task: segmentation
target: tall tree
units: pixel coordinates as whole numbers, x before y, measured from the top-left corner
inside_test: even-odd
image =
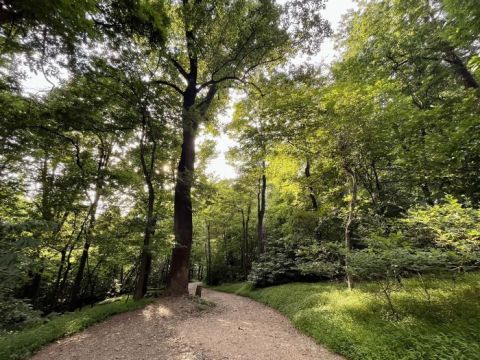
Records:
[[[166,68],[164,76],[156,81],[160,85],[170,86],[182,96],[182,149],[177,171],[175,193],[174,224],[176,245],[173,250],[168,285],[171,294],[183,294],[187,292],[189,263],[192,241],[192,211],[191,190],[194,178],[195,150],[195,140],[200,123],[205,120],[216,95],[234,84],[248,85],[252,74],[261,67],[278,62],[301,47],[305,48],[313,42],[318,42],[328,29],[327,23],[321,20],[318,14],[323,7],[323,1],[291,2],[281,8],[271,0],[265,1],[244,0],[214,2],[185,0],[180,4],[173,2],[170,9],[171,19],[171,45],[161,58]],[[287,20],[292,20],[290,30]],[[312,22],[313,17],[320,21]]]

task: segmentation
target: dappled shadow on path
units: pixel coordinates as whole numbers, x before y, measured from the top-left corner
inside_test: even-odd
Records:
[[[203,355],[191,347],[184,341],[177,336],[176,329],[181,323],[189,318],[199,316],[200,312],[197,302],[188,297],[178,298],[169,298],[165,297],[141,310],[117,315],[80,333],[58,341],[45,348],[33,357],[34,360],[70,359],[109,360],[116,359],[135,360],[160,359],[189,360],[204,359]]]
[[[34,356],[33,360],[67,359],[110,360],[114,359],[137,360],[165,359],[182,360],[223,360],[227,359],[276,360],[333,360],[342,358],[327,351],[296,331],[288,320],[272,309],[248,299],[204,289],[204,298],[216,305],[191,297],[182,297],[178,298],[164,297],[144,309],[115,316],[80,333],[53,343]],[[192,283],[191,290],[196,286]]]

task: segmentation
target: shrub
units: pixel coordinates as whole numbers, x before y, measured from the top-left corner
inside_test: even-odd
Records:
[[[431,245],[459,252],[463,254],[469,254],[480,251],[480,210],[463,206],[453,197],[447,195],[445,203],[430,206],[414,208],[409,211],[406,218],[403,222],[411,236],[416,236],[419,234],[428,234],[432,243]]]
[[[283,239],[277,240],[270,240],[266,249],[266,250],[252,266],[252,269],[249,275],[248,280],[256,286],[261,287],[293,281],[298,278],[300,274],[295,263],[295,248],[293,244]]]
[[[16,330],[41,322],[40,311],[33,310],[30,304],[22,300],[9,297],[0,298],[0,334],[5,331],[9,331]]]
[[[314,281],[324,279],[329,279],[340,276],[344,273],[339,261],[339,249],[337,245],[333,243],[318,244],[315,240],[307,239],[302,242],[283,238],[282,239],[270,240],[265,251],[253,265],[248,280],[258,287],[262,287],[296,281]]]

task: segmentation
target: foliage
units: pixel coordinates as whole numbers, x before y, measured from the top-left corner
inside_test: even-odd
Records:
[[[284,241],[281,239],[276,242],[270,242],[268,249],[265,253],[261,254],[253,266],[250,274],[248,280],[256,286],[261,286],[261,287],[298,280],[300,274],[295,265],[295,250],[291,243]]]
[[[27,327],[41,322],[40,311],[32,310],[32,305],[27,303],[24,301],[11,297],[7,297],[0,300],[0,337],[4,331],[5,332],[11,331]]]
[[[267,249],[265,253],[261,254],[254,264],[250,273],[248,279],[255,287],[263,287],[296,281],[310,281],[330,279],[338,277],[343,271],[339,263],[339,249],[336,249],[334,244],[319,245],[313,240],[301,242],[283,239],[274,241],[270,241]]]
[[[393,279],[421,274],[469,270],[478,267],[478,210],[479,204],[478,159],[478,74],[475,66],[479,47],[475,41],[476,27],[466,20],[477,16],[469,1],[457,7],[450,1],[419,2],[407,0],[359,2],[359,9],[348,14],[336,39],[342,55],[331,67],[330,75],[326,77],[313,67],[277,69],[257,78],[263,94],[252,93],[239,101],[227,130],[240,143],[229,154],[243,177],[251,179],[252,189],[263,174],[267,177],[267,209],[265,217],[266,251],[254,257],[250,279],[257,285],[281,283],[304,277],[338,278],[345,274],[344,266],[350,261],[357,279]],[[319,243],[301,249],[314,235]],[[351,249],[344,249],[347,236]],[[355,181],[355,199],[353,193],[351,178]]]
[[[480,250],[480,210],[463,205],[456,199],[448,195],[443,204],[436,204],[433,206],[416,208],[410,209],[404,221],[409,228],[413,228],[419,233],[425,232],[429,233],[435,245],[440,247],[457,251],[466,254],[472,254]]]

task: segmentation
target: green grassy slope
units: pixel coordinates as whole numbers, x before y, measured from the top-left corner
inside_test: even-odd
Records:
[[[386,298],[379,291],[378,284],[370,283],[358,284],[355,290],[349,292],[343,284],[321,283],[316,284],[296,283],[255,290],[247,283],[223,285],[214,289],[234,293],[252,298],[278,310],[289,318],[299,330],[311,336],[319,343],[351,360],[394,360],[432,359],[439,360],[471,360],[480,359],[480,273],[467,275],[455,281],[449,280],[426,280],[427,294],[416,278],[404,281],[403,287],[392,294],[392,302],[400,320],[396,320],[386,302]]]

